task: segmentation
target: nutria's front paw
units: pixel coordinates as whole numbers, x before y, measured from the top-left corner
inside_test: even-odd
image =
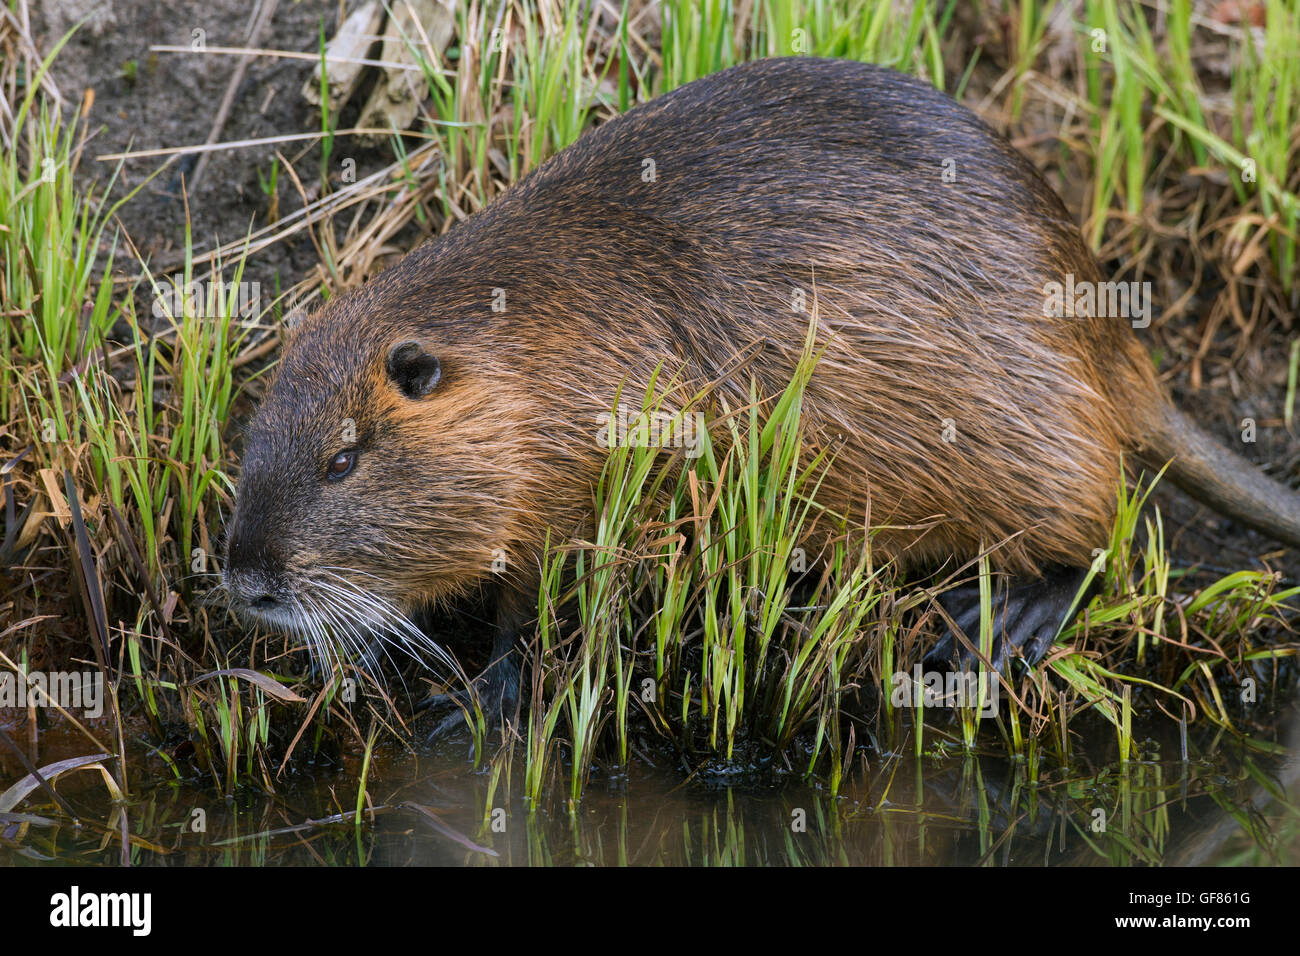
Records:
[[[1032,667],[1046,655],[1072,606],[1087,573],[1084,569],[1059,567],[1046,570],[1040,579],[1013,578],[997,581],[992,598],[994,637],[991,662],[995,671],[1005,672],[1013,660],[1019,660],[1027,667]],[[941,594],[938,599],[966,641],[958,639],[952,626],[946,627],[944,636],[925,657],[926,664],[932,666],[951,666],[963,671],[978,667],[978,659],[969,645],[978,645],[981,608],[978,581]]]
[[[421,704],[418,709],[436,711],[451,707],[453,711],[436,723],[428,736],[429,741],[447,737],[470,726],[470,722],[477,719],[476,712],[481,712],[488,731],[503,726],[506,721],[514,719],[517,711],[519,696],[519,672],[513,662],[507,659],[492,665],[473,681],[472,688],[436,695]]]

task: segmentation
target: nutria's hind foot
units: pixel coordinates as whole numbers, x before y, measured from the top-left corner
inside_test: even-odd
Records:
[[[431,697],[417,706],[417,711],[440,710],[450,706],[453,710],[433,727],[427,738],[429,742],[446,737],[466,728],[474,712],[475,696],[489,731],[504,725],[506,719],[514,717],[518,707],[521,679],[521,659],[517,650],[514,631],[499,633],[494,643],[491,662],[472,683],[472,687]]]
[[[1086,577],[1088,570],[1058,566],[1044,570],[1042,578],[995,578],[992,599],[994,638],[991,662],[995,671],[1005,671],[1013,660],[1020,660],[1025,668],[1037,664],[1048,652]],[[960,640],[950,625],[944,635],[924,658],[928,666],[969,670],[978,667],[978,659],[973,649],[978,643],[981,607],[978,581],[942,593],[938,600],[966,641]]]

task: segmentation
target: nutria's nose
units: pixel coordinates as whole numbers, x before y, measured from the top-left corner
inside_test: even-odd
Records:
[[[282,586],[278,573],[270,566],[269,555],[250,556],[244,549],[232,548],[228,554],[226,565],[223,571],[223,580],[230,595],[239,603],[251,609],[263,611],[272,610],[282,605],[282,601],[276,596]]]
[[[234,569],[228,569],[225,576],[226,585],[233,602],[255,612],[273,612],[283,608],[286,604],[277,594],[279,590],[277,583],[267,576],[259,572]]]

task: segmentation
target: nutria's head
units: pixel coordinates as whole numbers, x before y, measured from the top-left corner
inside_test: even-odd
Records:
[[[223,581],[232,607],[245,618],[302,634],[315,654],[328,658],[340,649],[356,651],[374,634],[422,644],[422,636],[407,620],[411,611],[482,584],[513,545],[520,454],[513,444],[511,423],[519,405],[498,358],[468,338],[396,318],[392,306],[366,291],[343,298],[303,321],[290,337],[274,380],[247,435],[234,512],[228,526]]]

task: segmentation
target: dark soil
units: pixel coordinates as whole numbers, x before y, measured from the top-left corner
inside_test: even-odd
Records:
[[[194,30],[202,30],[207,47],[246,47],[252,4],[226,0],[169,0],[166,4],[133,0],[46,0],[33,5],[33,29],[44,52],[81,19],[88,17],[55,60],[52,70],[60,92],[75,110],[88,89],[95,95],[88,122],[92,134],[78,174],[86,182],[107,183],[116,163],[95,160],[102,155],[205,143],[239,57],[221,54],[150,52],[151,45],[190,46]],[[265,226],[271,202],[258,180],[270,176],[277,149],[298,169],[310,199],[318,174],[319,149],[311,140],[214,151],[196,187],[191,181],[199,154],[126,160],[110,198],[125,196],[166,163],[166,168],[117,213],[121,224],[153,268],[171,274],[183,254],[187,193],[196,254]],[[315,64],[307,60],[259,57],[250,61],[218,143],[320,131],[320,112],[299,93]],[[320,0],[280,2],[260,46],[271,49],[316,53],[321,25],[330,37],[340,5]],[[250,260],[244,279],[261,282],[265,291],[288,288],[315,265],[318,255],[304,233],[264,250]],[[363,149],[355,138],[339,138],[332,158],[356,158],[359,177],[392,160],[386,148]],[[281,170],[278,185],[280,217],[304,205],[289,176]],[[359,107],[353,104],[339,120],[349,126]]]

